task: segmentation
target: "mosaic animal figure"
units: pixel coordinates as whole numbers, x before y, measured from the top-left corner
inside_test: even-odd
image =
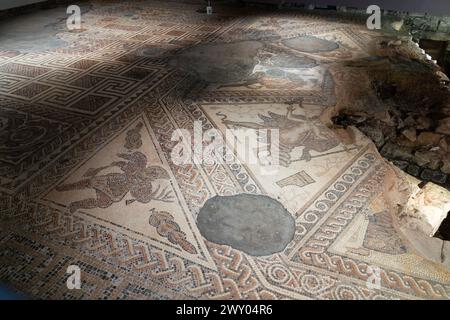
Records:
[[[257,122],[234,121],[227,119],[227,116],[221,113],[217,114],[222,117],[222,121],[226,126],[247,128],[256,130],[261,129],[279,129],[279,142],[280,164],[286,167],[292,162],[297,161],[304,160],[308,162],[312,159],[310,151],[322,153],[337,147],[340,143],[336,136],[327,128],[323,125],[317,117],[309,117],[292,113],[295,109],[294,105],[289,105],[286,114],[282,115],[268,111],[268,116],[260,114],[257,115],[263,123]],[[304,147],[301,157],[296,160],[291,159],[290,154],[295,147]]]
[[[56,190],[60,192],[78,190],[91,189],[95,190],[96,198],[89,198],[78,201],[72,202],[69,207],[70,212],[73,213],[79,209],[108,208],[114,203],[120,202],[129,193],[134,198],[126,201],[127,205],[136,201],[143,203],[148,203],[153,200],[168,202],[173,200],[171,192],[164,188],[162,191],[159,185],[155,189],[153,184],[157,179],[169,180],[169,175],[165,169],[159,166],[147,166],[147,157],[138,151],[129,154],[121,153],[117,156],[126,161],[116,161],[107,166],[89,169],[82,177],[86,178],[76,182],[57,186]],[[118,168],[123,172],[117,173],[108,173],[103,175],[99,175],[100,172],[114,167]]]

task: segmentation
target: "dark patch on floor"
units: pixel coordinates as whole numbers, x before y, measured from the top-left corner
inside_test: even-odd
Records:
[[[185,50],[170,61],[171,65],[183,70],[198,77],[202,80],[208,83],[214,83],[225,84],[239,82],[251,79],[252,72],[256,63],[255,58],[258,52],[265,45],[261,42],[257,41],[240,41],[242,42],[209,44],[195,46]]]
[[[293,238],[295,230],[295,221],[290,214],[281,203],[276,200],[266,196],[260,195],[241,194],[233,196],[216,196],[208,200],[200,211],[197,220],[197,225],[201,234],[209,241],[219,244],[228,245],[235,249],[240,250],[252,256],[265,256],[277,253],[283,251]]]
[[[56,36],[57,34],[68,30],[66,24],[68,16],[66,12],[68,6],[61,6],[56,8],[35,11],[31,13],[23,14],[18,16],[5,19],[0,22],[0,44],[1,50],[8,51],[18,51],[23,53],[34,52],[41,52],[65,47],[67,43]],[[90,5],[80,5],[81,13],[83,14],[90,10]]]
[[[435,236],[445,241],[450,241],[450,212],[449,212],[446,217],[441,224],[437,233]]]

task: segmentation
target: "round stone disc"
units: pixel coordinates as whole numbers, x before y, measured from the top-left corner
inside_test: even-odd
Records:
[[[242,194],[232,196],[216,196],[206,201],[205,205],[201,209],[197,218],[197,225],[200,232],[207,240],[219,244],[224,244],[253,256],[266,256],[283,251],[293,238],[295,230],[295,221],[289,212],[285,209],[281,203],[276,200],[264,195]]]
[[[281,41],[283,44],[295,50],[303,52],[312,53],[329,52],[335,50],[339,48],[339,44],[334,42],[312,36],[300,36],[302,37],[297,37]]]

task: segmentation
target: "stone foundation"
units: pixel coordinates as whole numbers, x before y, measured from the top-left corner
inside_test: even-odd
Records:
[[[383,157],[399,168],[385,192],[398,231],[417,253],[430,260],[449,266],[450,249],[446,219],[450,209],[450,97],[447,85],[448,79],[434,62],[428,60],[423,52],[411,40],[394,39],[380,39],[376,45],[377,59],[353,61],[331,68],[334,77],[345,75],[345,80],[336,91],[337,104],[324,114],[323,121],[327,122],[327,116],[332,120],[334,128],[356,127],[374,142]]]

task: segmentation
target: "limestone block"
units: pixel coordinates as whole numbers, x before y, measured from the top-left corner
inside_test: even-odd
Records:
[[[440,140],[439,144],[439,148],[445,153],[450,152],[450,139],[448,139],[445,137],[444,137]]]
[[[403,129],[402,133],[407,139],[413,142],[415,142],[417,139],[416,130],[413,128],[409,128],[404,130]]]
[[[425,130],[431,127],[431,121],[429,117],[423,116],[421,116],[417,118],[417,126],[416,128],[421,130]]]
[[[412,149],[404,146],[400,146],[392,143],[391,142],[387,142],[383,147],[381,151],[382,155],[389,159],[395,159],[400,160],[409,161],[413,160]]]
[[[441,19],[439,22],[437,30],[438,32],[449,33],[450,31],[450,19]]]
[[[434,262],[442,264],[447,267],[450,267],[450,242],[441,240],[442,239],[427,236],[422,233],[404,226],[399,229],[407,239],[415,252],[416,253],[425,258]]]
[[[440,166],[441,164],[441,160],[439,154],[435,152],[431,151],[429,151],[419,150],[414,153],[414,156],[413,161],[418,165],[421,167],[426,167],[433,170],[437,170]]]
[[[447,174],[450,174],[450,153],[447,153],[445,157],[442,160],[443,164],[441,168],[441,171]]]
[[[450,210],[450,192],[447,190],[433,183],[427,183],[423,188],[415,187],[402,216],[404,224],[413,229],[420,231],[425,235],[432,237],[437,231]]]
[[[450,117],[439,121],[439,125],[436,131],[436,132],[444,134],[450,135]]]
[[[418,144],[422,146],[437,146],[439,142],[441,139],[442,135],[431,132],[421,132],[417,138],[417,140]]]
[[[436,71],[436,75],[438,76],[441,81],[441,82],[446,83],[450,82],[450,80],[446,74],[441,71]]]
[[[404,20],[403,19],[401,20],[395,21],[391,23],[391,26],[394,30],[399,31],[401,30],[404,24]]]
[[[447,179],[447,175],[439,170],[424,169],[420,175],[420,178],[424,181],[430,181],[440,185],[444,185],[446,183]]]

